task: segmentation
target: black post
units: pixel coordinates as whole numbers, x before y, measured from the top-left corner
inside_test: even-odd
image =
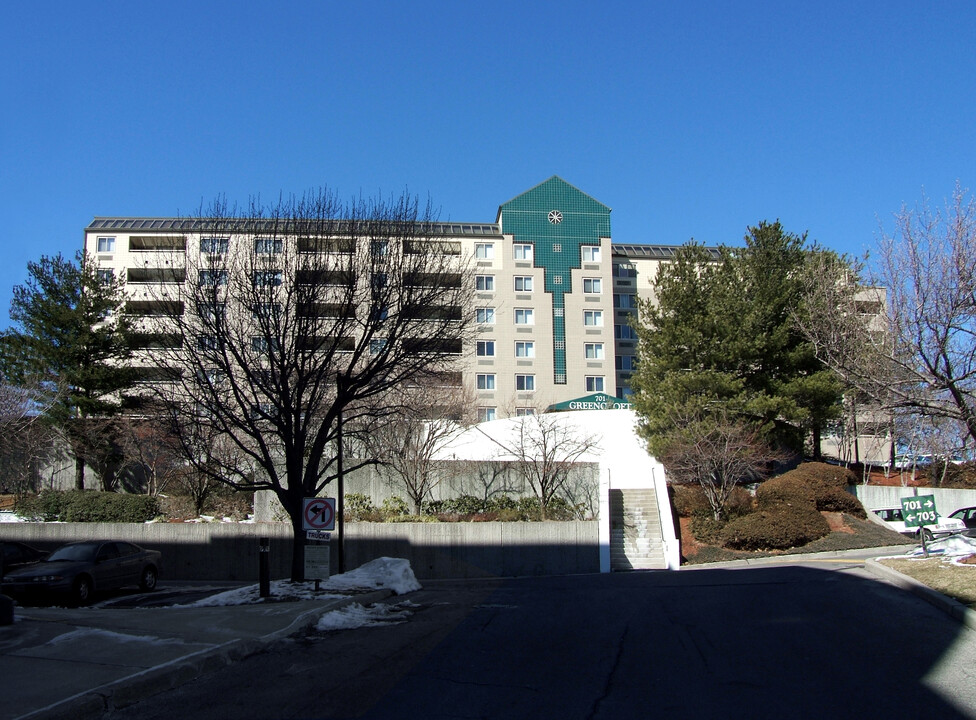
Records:
[[[343,465],[342,432],[342,411],[340,407],[337,422],[337,486],[336,509],[336,528],[338,532],[337,555],[336,553],[337,574],[344,574],[344,488]]]
[[[261,598],[265,598],[270,597],[270,575],[269,566],[270,544],[270,538],[264,537],[259,538],[259,593]]]

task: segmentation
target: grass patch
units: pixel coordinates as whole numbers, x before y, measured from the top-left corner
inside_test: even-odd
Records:
[[[887,558],[879,559],[880,563],[916,580],[930,588],[956,600],[972,609],[976,610],[976,564],[968,564],[954,563],[951,558],[930,557],[928,558]]]

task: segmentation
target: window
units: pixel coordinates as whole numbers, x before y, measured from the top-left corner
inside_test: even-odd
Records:
[[[209,386],[215,386],[221,384],[226,377],[225,373],[220,370],[213,368],[209,368],[205,369],[201,368],[196,371],[196,378],[199,383]]]
[[[530,244],[514,244],[513,249],[514,259],[518,261],[531,261],[533,257],[533,246]]]
[[[604,353],[604,343],[586,343],[584,346],[584,354],[586,359],[603,360],[605,356]]]
[[[532,309],[522,308],[515,308],[515,324],[520,325],[530,325],[534,324],[534,317]]]
[[[616,358],[616,368],[617,370],[630,372],[635,370],[637,365],[637,357],[630,355],[618,355]]]
[[[588,262],[597,263],[601,262],[601,250],[599,246],[591,246],[585,245],[581,247],[582,255],[582,262]]]
[[[389,243],[385,240],[375,240],[371,242],[371,253],[375,256],[387,256],[389,249]]]
[[[477,341],[477,348],[476,355],[482,357],[493,357],[495,354],[495,341]]]
[[[495,374],[478,374],[476,380],[478,390],[495,390]]]
[[[378,339],[374,339],[369,342],[369,351],[371,355],[377,355],[383,352],[387,345],[387,339],[383,338]]]
[[[629,325],[618,325],[620,324],[614,326],[615,332],[615,336],[617,339],[628,340],[637,340],[637,334],[634,328]]]
[[[497,415],[496,408],[492,407],[478,407],[478,422],[488,422],[496,419]]]
[[[283,248],[282,239],[278,238],[256,238],[254,242],[255,252],[257,254],[280,254]]]
[[[614,265],[613,270],[613,276],[621,278],[633,278],[637,276],[636,268],[632,265],[619,264],[621,265]]]
[[[614,307],[622,309],[637,309],[637,296],[633,294],[614,294]]]
[[[478,275],[476,278],[476,291],[493,292],[494,290],[494,276],[490,275]]]
[[[112,283],[114,279],[114,274],[113,270],[109,269],[97,269],[97,274],[99,281],[103,284],[108,285]]]
[[[587,392],[604,392],[604,376],[585,376],[585,386]]]
[[[515,356],[518,358],[535,358],[534,342],[530,341],[517,341],[515,344]]]
[[[258,303],[253,306],[252,312],[254,319],[272,319],[280,316],[281,312],[281,305],[278,303]]]
[[[476,322],[480,324],[494,324],[495,318],[494,308],[476,308]]]
[[[516,292],[533,292],[533,277],[529,276],[516,276],[514,279]]]
[[[268,338],[263,336],[253,336],[251,339],[251,346],[253,351],[257,353],[267,353],[270,347],[277,348],[278,346],[277,338],[272,338],[270,342]]]
[[[229,238],[209,237],[200,239],[200,252],[206,254],[226,254],[229,247]]]
[[[258,271],[253,274],[253,279],[254,287],[273,287],[280,286],[282,281],[282,275],[281,271]]]
[[[218,347],[218,341],[216,336],[210,335],[201,335],[197,337],[197,349],[201,351],[215,351]]]
[[[109,253],[114,252],[116,237],[97,237],[97,252],[102,253]]]
[[[203,287],[222,286],[226,286],[228,277],[227,270],[201,270],[198,275],[199,285]]]
[[[535,409],[530,407],[520,407],[516,409],[516,417],[520,417],[533,416],[536,414]]]
[[[586,310],[584,313],[584,326],[594,327],[603,326],[603,315],[602,311],[596,310]]]
[[[494,245],[491,243],[476,243],[475,248],[475,258],[481,260],[489,260],[494,258]]]
[[[534,374],[516,374],[516,391],[534,391],[535,387]]]
[[[601,278],[583,278],[583,292],[585,293],[598,294],[602,292],[602,287]]]

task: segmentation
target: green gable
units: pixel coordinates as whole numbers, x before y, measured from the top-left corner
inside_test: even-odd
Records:
[[[581,247],[585,245],[599,245],[601,238],[610,238],[610,208],[586,194],[557,176],[552,177],[500,206],[497,218],[503,233],[513,235],[516,243],[533,244],[533,266],[544,270],[544,290],[553,296],[554,383],[566,384],[565,311],[564,294],[572,291],[572,276],[570,270],[581,268]]]

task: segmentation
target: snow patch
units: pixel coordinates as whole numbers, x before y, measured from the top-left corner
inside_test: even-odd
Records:
[[[346,607],[323,614],[314,628],[319,631],[348,630],[368,626],[386,626],[404,623],[413,613],[403,605],[392,606],[379,604],[367,608],[358,603],[352,603]]]
[[[300,600],[335,599],[343,597],[351,591],[365,591],[379,589],[389,589],[399,595],[419,590],[423,587],[418,583],[408,560],[383,557],[371,561],[352,571],[332,577],[320,583],[320,590],[316,591],[313,581],[293,583],[289,579],[270,582],[271,597],[275,600]],[[260,585],[250,585],[214,595],[188,604],[174,607],[205,607],[238,605],[265,602],[260,596]]]
[[[184,644],[182,639],[170,638],[161,638],[153,636],[141,636],[133,635],[94,628],[82,628],[60,635],[45,644],[50,645],[60,645],[77,643],[86,644],[94,638],[106,639],[119,643],[138,643],[156,645]]]
[[[947,557],[958,557],[971,555],[976,553],[976,539],[958,534],[926,542],[929,555],[941,555]],[[924,556],[923,549],[919,546],[906,553],[913,557]]]

